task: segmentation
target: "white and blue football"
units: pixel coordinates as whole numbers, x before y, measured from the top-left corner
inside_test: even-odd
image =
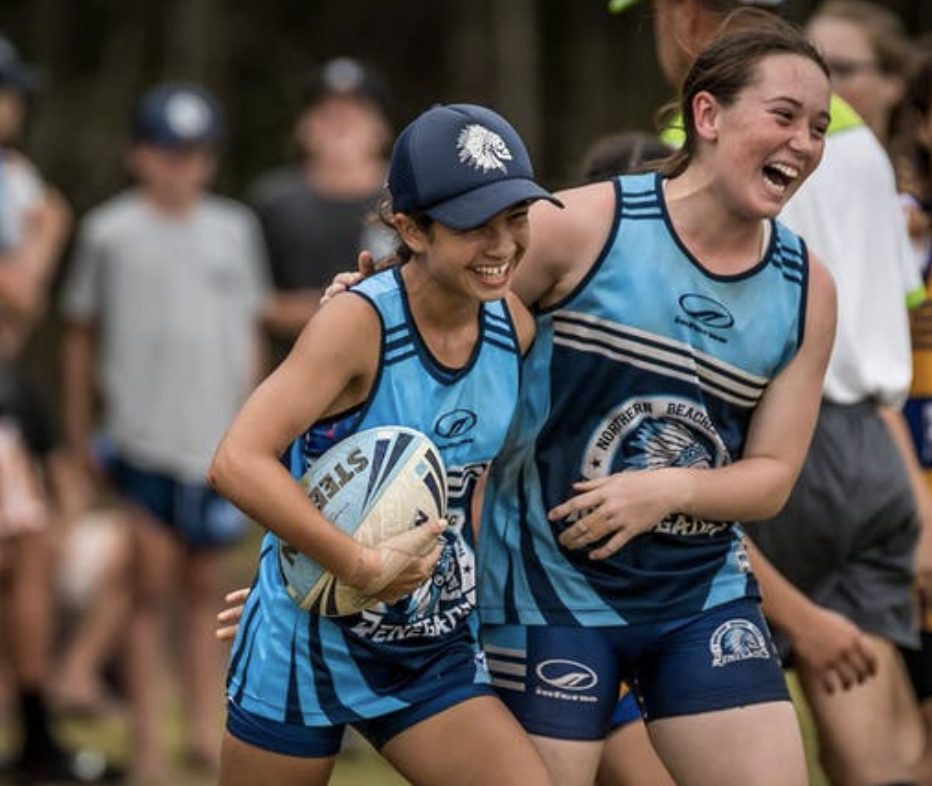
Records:
[[[430,439],[419,431],[403,427],[381,427],[352,434],[328,450],[315,461],[300,481],[311,499],[329,521],[365,545],[372,546],[425,522],[446,516],[447,489],[445,468],[439,452]],[[279,550],[279,565],[286,589],[292,600],[302,608],[326,616],[346,616],[376,604],[376,600],[341,582],[298,549],[281,540]]]

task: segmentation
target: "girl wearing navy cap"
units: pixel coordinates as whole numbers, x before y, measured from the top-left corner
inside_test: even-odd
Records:
[[[263,542],[257,579],[244,611],[229,665],[227,730],[222,753],[221,786],[326,784],[346,725],[354,725],[410,782],[449,786],[483,783],[548,786],[547,771],[524,732],[492,691],[484,657],[478,648],[471,501],[477,480],[502,446],[518,397],[520,360],[534,337],[533,319],[508,288],[529,241],[528,206],[532,200],[554,198],[536,184],[522,140],[500,116],[479,106],[457,105],[429,109],[402,132],[394,148],[389,179],[393,225],[400,237],[402,263],[361,283],[352,295],[329,303],[309,322],[290,355],[245,404],[220,445],[208,476],[211,484],[268,529]],[[322,452],[356,431],[386,425],[408,426],[428,434],[436,442],[450,477],[448,523],[430,522],[375,547],[364,547],[324,518],[296,481]],[[327,618],[300,609],[287,595],[278,563],[279,538],[305,553],[344,582],[382,601],[377,606],[347,617]],[[469,429],[451,438],[441,426],[447,414],[469,411]],[[410,555],[392,571],[388,553]],[[291,473],[278,459],[291,445]]]

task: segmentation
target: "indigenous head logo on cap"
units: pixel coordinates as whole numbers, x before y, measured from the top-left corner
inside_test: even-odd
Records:
[[[461,131],[457,140],[457,149],[460,161],[468,164],[474,168],[485,173],[495,169],[507,174],[507,168],[503,162],[512,160],[512,155],[503,139],[498,134],[479,124],[470,124]]]
[[[409,213],[416,210],[452,229],[463,230],[479,227],[501,211],[513,205],[543,199],[562,206],[552,194],[536,183],[531,162],[523,142],[513,127],[500,115],[485,107],[468,104],[436,105],[420,115],[399,134],[394,146],[388,176],[388,186],[394,212]]]

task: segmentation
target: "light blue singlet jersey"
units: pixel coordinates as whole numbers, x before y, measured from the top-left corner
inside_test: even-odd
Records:
[[[760,263],[738,276],[710,274],[683,246],[672,227],[663,198],[660,177],[652,173],[616,179],[617,213],[607,244],[584,280],[564,301],[537,314],[537,339],[525,363],[520,406],[502,453],[493,465],[485,500],[480,556],[480,613],[483,624],[621,625],[689,616],[737,598],[759,594],[735,525],[675,514],[604,561],[588,560],[587,549],[568,551],[556,541],[567,522],[548,523],[546,511],[574,495],[572,483],[626,470],[647,470],[663,467],[719,467],[741,457],[751,416],[769,381],[794,357],[802,343],[808,271],[807,251],[799,238],[774,221],[770,242]]]
[[[277,563],[278,538],[270,532],[263,538],[258,575],[246,606],[229,665],[228,694],[243,710],[279,721],[313,726],[345,723],[382,715],[444,692],[443,674],[461,664],[475,665],[475,682],[486,682],[488,677],[477,642],[474,541],[470,507],[476,479],[502,447],[518,397],[520,352],[512,320],[504,300],[483,304],[479,318],[479,337],[469,363],[461,369],[445,368],[430,355],[410,314],[399,268],[369,278],[353,289],[376,309],[383,325],[380,370],[372,392],[361,408],[315,425],[291,448],[291,472],[300,477],[313,460],[350,433],[382,425],[403,425],[426,433],[438,447],[448,471],[449,527],[444,536],[446,544],[432,580],[403,601],[339,619],[326,619],[301,610],[286,595]]]

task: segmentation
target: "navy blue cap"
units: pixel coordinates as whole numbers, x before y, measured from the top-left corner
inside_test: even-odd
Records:
[[[370,102],[385,116],[390,115],[391,103],[388,87],[379,73],[360,61],[349,57],[338,57],[328,61],[313,73],[305,88],[304,99],[305,108],[311,108],[333,97],[344,98],[351,98]]]
[[[523,201],[545,199],[563,207],[555,197],[535,182],[532,166],[521,137],[506,120],[490,109],[470,104],[437,105],[423,113],[402,131],[394,145],[388,179],[393,211],[405,213],[420,211],[450,228],[460,230],[478,227],[506,208]]]
[[[137,106],[133,123],[133,136],[138,141],[162,148],[177,148],[196,145],[213,146],[219,142],[222,132],[222,115],[218,104],[211,94],[197,85],[176,83],[158,85],[145,94]]]
[[[20,92],[25,93],[31,92],[38,88],[41,82],[41,72],[35,67],[24,62],[11,42],[5,37],[0,34],[0,86],[9,86]]]

